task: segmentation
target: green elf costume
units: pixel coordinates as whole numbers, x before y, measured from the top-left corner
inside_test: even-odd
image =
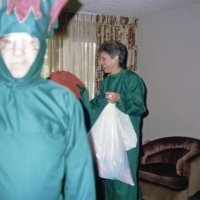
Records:
[[[52,35],[54,30],[58,25],[57,20],[58,14],[67,2],[64,0],[0,0],[0,37],[10,33],[17,33],[24,32],[38,38],[40,46],[37,56],[28,73],[22,78],[17,79],[13,78],[6,66],[1,54],[0,57],[0,155],[0,199],[5,200],[96,200],[95,191],[92,160],[85,129],[83,113],[80,103],[70,90],[51,81],[41,78],[40,74],[43,63],[46,47],[46,38]]]
[[[119,67],[121,68],[119,72],[115,74],[108,74],[100,84],[100,89],[98,94],[95,98],[90,101],[88,99],[88,92],[86,89],[82,89],[82,101],[90,116],[91,125],[93,125],[100,114],[104,108],[108,104],[108,100],[106,98],[106,92],[115,92],[120,94],[120,101],[116,102],[116,106],[119,110],[128,115],[135,130],[137,137],[137,144],[135,148],[130,149],[127,153],[132,175],[133,180],[135,185],[133,186],[130,185],[117,180],[102,179],[97,178],[97,195],[99,198],[99,200],[133,200],[142,199],[138,185],[137,175],[138,169],[138,164],[140,145],[140,127],[142,115],[146,113],[145,98],[144,99],[145,92],[145,88],[142,79],[135,73],[129,70]]]

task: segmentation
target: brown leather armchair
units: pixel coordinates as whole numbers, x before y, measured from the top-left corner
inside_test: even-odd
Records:
[[[194,195],[196,192],[200,191],[200,172],[199,174],[200,166],[200,140],[198,139],[187,137],[174,136],[170,137],[161,138],[151,141],[143,145],[143,153],[141,159],[139,170],[139,182],[143,197],[144,200],[188,200],[190,196]]]

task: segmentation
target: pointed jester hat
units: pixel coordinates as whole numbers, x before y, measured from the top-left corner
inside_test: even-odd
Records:
[[[44,39],[52,35],[54,31],[54,29],[58,27],[58,17],[61,11],[66,4],[70,0],[0,0],[0,37],[6,34],[14,32],[25,32],[35,36],[41,39]]]

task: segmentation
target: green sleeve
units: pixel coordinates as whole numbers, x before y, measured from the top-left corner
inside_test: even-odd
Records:
[[[124,82],[124,88],[122,92],[120,94],[120,101],[116,103],[117,108],[118,108],[123,112],[129,115],[139,116],[143,115],[146,111],[145,100],[145,89],[144,84],[142,80],[138,75],[134,74],[129,74]]]
[[[81,93],[82,95],[82,100],[81,100],[85,108],[89,115],[90,121],[91,126],[92,126],[100,114],[103,109],[106,105],[108,103],[106,98],[105,97],[105,93],[103,89],[104,85],[103,81],[100,86],[99,93],[95,98],[90,101],[89,102],[89,98],[88,91],[84,88]]]
[[[67,131],[66,137],[66,141],[67,145],[66,144],[65,159],[65,173],[66,175],[64,187],[64,200],[74,200],[72,199],[81,200],[95,200],[95,186],[93,168],[91,153],[89,147],[85,126],[83,118],[83,114],[82,109],[80,104],[77,99],[74,104],[72,101],[70,104],[70,124]]]

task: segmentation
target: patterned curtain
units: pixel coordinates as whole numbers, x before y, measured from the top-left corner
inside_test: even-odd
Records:
[[[97,49],[104,41],[111,40],[116,40],[121,42],[125,45],[126,45],[128,52],[127,69],[134,70],[132,71],[136,70],[137,66],[137,59],[136,61],[137,53],[136,39],[137,23],[137,19],[128,17],[109,16],[101,15],[97,15],[96,18],[96,41]],[[101,80],[102,80],[104,75],[102,70],[98,63],[98,59],[96,59],[96,78],[95,80],[96,84],[95,89],[95,93],[97,93],[99,89],[99,84]]]

